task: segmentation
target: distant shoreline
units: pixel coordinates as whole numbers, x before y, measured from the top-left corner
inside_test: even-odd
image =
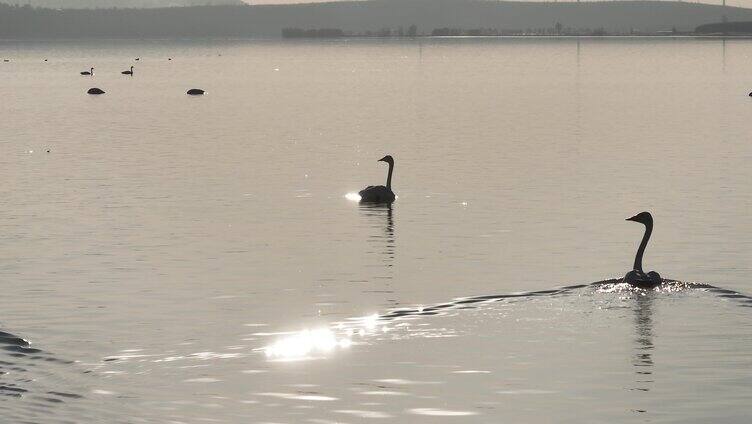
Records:
[[[545,2],[458,0],[371,0],[285,5],[202,6],[144,9],[46,9],[0,3],[0,39],[135,39],[270,38],[363,38],[450,37],[667,37],[690,36],[744,37],[752,35],[752,9],[673,1]]]
[[[0,43],[22,42],[27,43],[43,43],[120,42],[178,42],[195,41],[218,42],[249,42],[253,41],[262,42],[302,43],[319,42],[325,43],[358,41],[387,42],[399,42],[444,41],[455,40],[459,41],[484,40],[582,40],[597,41],[638,39],[653,40],[752,40],[752,34],[744,35],[686,34],[682,35],[631,35],[583,36],[514,35],[492,36],[435,36],[395,37],[383,38],[359,36],[351,36],[335,38],[295,38],[271,37],[187,37],[176,38],[172,37],[89,38],[6,38],[0,37]]]
[[[699,39],[752,39],[752,33],[746,34],[716,34],[694,33],[684,33],[680,34],[633,34],[581,35],[557,35],[535,34],[490,35],[478,35],[480,36],[468,35],[455,36],[445,35],[438,36],[432,35],[420,35],[412,37],[404,36],[379,37],[375,36],[355,35],[347,35],[339,37],[280,37],[277,39],[286,40],[394,40],[446,39],[497,39],[501,38],[514,39],[534,38],[543,39],[598,39],[621,38],[663,38],[667,39],[676,38]]]

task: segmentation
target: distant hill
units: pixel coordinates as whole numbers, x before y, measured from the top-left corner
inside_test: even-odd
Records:
[[[702,25],[696,28],[695,32],[702,34],[716,34],[739,35],[748,35],[752,34],[752,21],[748,21],[744,22],[730,22],[714,23]]]
[[[109,38],[142,37],[279,37],[283,28],[321,29],[328,28],[355,33],[416,25],[418,34],[430,34],[434,28],[492,28],[504,31],[558,27],[575,29],[600,28],[609,32],[693,31],[697,26],[726,19],[732,21],[752,21],[752,9],[680,2],[622,1],[573,3],[569,2],[497,2],[470,0],[374,0],[370,1],[285,5],[225,6],[203,6],[179,8],[101,10],[58,10],[0,5],[0,38],[69,38],[90,37]]]
[[[46,8],[61,9],[84,9],[107,8],[149,8],[172,7],[202,6],[209,5],[236,5],[245,4],[240,0],[0,0],[0,3]]]

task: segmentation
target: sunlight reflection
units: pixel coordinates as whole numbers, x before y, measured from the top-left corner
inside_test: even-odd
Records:
[[[467,416],[476,415],[479,413],[472,411],[457,411],[445,410],[433,408],[414,408],[407,411],[413,414],[428,416],[446,416],[444,417],[453,416]]]
[[[453,330],[445,328],[433,328],[427,323],[414,325],[404,321],[416,319],[418,314],[425,314],[436,315],[441,313],[434,311],[435,307],[426,307],[422,305],[413,308],[397,309],[385,314],[372,314],[364,316],[348,318],[314,330],[308,329],[297,332],[271,332],[262,334],[282,336],[273,343],[255,350],[264,352],[267,358],[276,362],[282,362],[319,359],[340,349],[346,349],[354,345],[369,344],[368,338],[397,340],[412,337],[434,338],[441,337],[457,337]],[[445,307],[440,309],[449,309]]]
[[[368,316],[362,318],[362,322],[364,327],[367,329],[372,331],[376,328],[379,317],[377,313],[372,315]]]
[[[312,355],[321,355],[330,353],[338,349],[347,349],[353,345],[353,337],[364,337],[368,335],[387,333],[390,329],[385,325],[380,326],[380,318],[378,314],[370,315],[351,319],[346,322],[334,323],[331,328],[322,328],[311,330],[305,330],[291,334],[263,348],[267,358],[287,361],[292,360],[311,359]]]
[[[648,289],[637,287],[621,281],[602,285],[596,288],[596,292],[601,293],[622,293],[633,294],[643,296],[650,292],[659,292],[668,293],[684,291],[698,288],[698,283],[665,280],[662,284],[656,287]]]
[[[257,395],[262,396],[274,397],[278,398],[296,400],[319,401],[333,401],[338,400],[338,398],[320,395],[300,394],[283,393],[271,392],[266,392],[264,393],[257,393]]]
[[[350,347],[352,343],[349,338],[344,338],[338,339],[332,331],[325,328],[312,330],[305,330],[280,340],[271,345],[267,346],[264,350],[267,357],[278,358],[302,358],[314,353],[327,353],[333,351],[336,347],[345,348]]]
[[[345,195],[345,198],[351,201],[358,202],[361,200],[361,196],[357,193],[354,192],[350,192]]]

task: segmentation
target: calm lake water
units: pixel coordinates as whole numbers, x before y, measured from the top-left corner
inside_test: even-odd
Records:
[[[752,98],[752,40],[636,39],[487,39],[301,42],[257,41],[0,42],[0,99],[0,414],[12,423],[134,423],[567,422],[748,423],[752,393],[752,262]],[[644,265],[678,281],[656,291],[633,291],[614,281],[630,269],[644,227],[623,219],[643,210],[652,211],[656,224]],[[345,195],[386,179],[385,153],[396,157],[394,188],[399,198],[391,208],[359,206]],[[188,97],[187,88],[205,88],[206,96]],[[102,87],[106,95],[86,96],[89,87]],[[135,65],[133,78],[119,73]],[[78,75],[94,66],[93,78]]]

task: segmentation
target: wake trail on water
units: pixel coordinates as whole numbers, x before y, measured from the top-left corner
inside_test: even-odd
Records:
[[[392,310],[377,316],[376,319],[388,321],[406,317],[437,315],[443,311],[455,309],[466,309],[478,304],[497,302],[505,300],[564,295],[572,293],[577,290],[587,288],[593,288],[603,292],[634,292],[638,293],[659,292],[666,293],[687,290],[703,290],[716,294],[720,297],[732,299],[738,301],[740,306],[752,307],[752,297],[732,290],[721,288],[705,283],[686,282],[665,279],[661,285],[653,289],[643,289],[632,286],[623,282],[623,278],[609,279],[587,284],[570,285],[552,289],[490,295],[481,295],[457,298],[452,301],[423,307],[400,308]],[[359,320],[363,318],[352,318],[349,320]]]
[[[638,288],[624,282],[622,278],[613,278],[586,284],[569,285],[551,289],[500,294],[479,295],[456,298],[451,301],[428,305],[398,308],[392,309],[380,314],[349,318],[342,321],[332,323],[329,327],[295,332],[271,344],[256,350],[265,352],[269,360],[288,360],[311,359],[317,354],[323,354],[339,348],[347,348],[362,341],[367,335],[383,334],[409,324],[405,322],[428,316],[446,315],[451,311],[474,309],[497,302],[517,302],[537,298],[565,296],[576,294],[586,295],[607,294],[611,293],[645,295],[653,293],[660,294],[698,290],[715,294],[719,297],[731,300],[741,307],[752,307],[752,297],[733,290],[726,289],[703,283],[664,279],[662,284],[652,289]]]

